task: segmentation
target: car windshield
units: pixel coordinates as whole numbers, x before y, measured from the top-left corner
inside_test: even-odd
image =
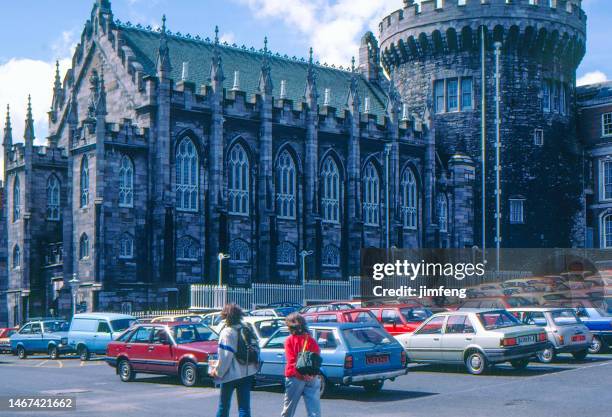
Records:
[[[132,326],[135,322],[137,320],[133,319],[118,319],[114,320],[111,320],[111,325],[114,332],[121,332],[127,329]]]
[[[400,313],[405,317],[406,321],[411,322],[419,322],[423,321],[429,317],[433,315],[433,314],[430,310],[422,308],[401,308]]]
[[[280,328],[284,326],[284,320],[267,320],[265,321],[261,321],[254,324],[254,325],[257,330],[257,332],[261,338],[269,338],[273,334]]]
[[[607,316],[611,316],[612,314],[612,297],[606,297],[608,298],[604,298],[602,304],[603,304],[601,309],[605,314]]]
[[[489,312],[478,313],[477,315],[481,323],[486,330],[491,330],[508,327],[516,326],[521,324],[518,319],[506,311],[493,311]]]
[[[211,329],[207,326],[197,323],[199,324],[183,324],[172,327],[172,333],[175,340],[178,344],[181,344],[197,342],[218,340],[218,335]]]
[[[275,308],[275,310],[278,315],[278,316],[285,317],[294,312],[295,310],[295,308],[291,307],[278,307],[280,308]]]
[[[556,325],[570,325],[579,323],[579,320],[576,315],[574,311],[570,309],[566,309],[568,310],[553,311],[551,314],[553,321]]]
[[[385,345],[391,343],[390,337],[383,329],[376,327],[362,327],[356,328],[346,329],[342,331],[345,340],[349,347],[356,349],[380,345]]]
[[[64,321],[52,321],[48,322],[44,322],[44,328],[45,332],[61,332],[68,331],[69,329],[69,323]]]

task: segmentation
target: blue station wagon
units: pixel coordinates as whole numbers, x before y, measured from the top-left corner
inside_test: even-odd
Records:
[[[47,353],[50,359],[58,359],[62,353],[66,353],[72,351],[68,345],[67,332],[69,326],[68,322],[64,320],[48,319],[49,320],[32,321],[26,324],[17,332],[10,337],[10,341],[11,351],[17,355],[20,359],[25,359],[28,354],[39,353]]]
[[[68,343],[71,348],[76,351],[82,361],[86,361],[90,359],[91,354],[100,354],[105,355],[108,343],[115,339],[124,331],[130,327],[136,322],[136,318],[129,315],[114,313],[83,313],[74,315],[68,335]]]
[[[321,348],[322,363],[321,372],[321,389],[324,394],[337,386],[359,385],[363,387],[369,392],[381,391],[385,380],[392,380],[408,372],[406,355],[403,348],[393,337],[377,324],[361,323],[334,323],[316,324],[309,324],[309,330]],[[282,384],[284,380],[285,358],[284,343],[289,334],[288,328],[280,328],[261,349],[261,369],[256,381],[261,384]]]
[[[587,307],[581,306],[576,307],[576,314],[593,335],[593,339],[589,348],[589,353],[593,354],[602,353],[610,346],[612,346],[612,316],[607,310],[602,307],[597,307],[591,306]]]

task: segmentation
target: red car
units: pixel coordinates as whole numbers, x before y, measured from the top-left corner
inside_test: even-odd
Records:
[[[217,354],[218,334],[206,325],[199,323],[175,322],[171,323],[159,323],[139,324],[128,330],[116,340],[108,344],[106,361],[110,366],[114,367],[121,380],[125,382],[133,381],[137,373],[161,374],[166,375],[177,375],[184,386],[193,386],[203,377],[208,375],[208,364],[209,356]]]
[[[0,353],[9,352],[11,352],[10,340],[10,336],[15,333],[20,329],[17,328],[0,328]]]
[[[369,309],[361,308],[356,308],[354,309],[330,311],[307,313],[303,314],[303,316],[307,322],[311,323],[315,322],[319,323],[340,322],[365,323],[378,323],[376,318]]]
[[[425,307],[419,306],[412,304],[389,305],[369,308],[377,319],[390,334],[395,335],[413,332],[423,321],[430,317],[433,313]]]

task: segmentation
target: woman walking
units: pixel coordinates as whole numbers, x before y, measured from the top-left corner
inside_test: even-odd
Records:
[[[286,367],[285,368],[285,391],[282,417],[293,417],[301,397],[303,397],[308,417],[321,417],[320,402],[320,381],[318,376],[314,375],[303,375],[298,372],[296,366],[300,352],[308,351],[320,354],[320,349],[317,343],[310,335],[308,331],[305,319],[298,313],[291,313],[285,320],[291,335],[286,339],[285,344]]]
[[[225,323],[225,328],[220,332],[218,347],[218,364],[208,373],[215,379],[215,383],[220,385],[220,395],[217,413],[217,417],[228,417],[233,393],[236,389],[238,403],[239,417],[251,417],[250,408],[250,395],[253,379],[258,370],[257,364],[241,361],[237,356],[239,339],[241,336],[243,311],[235,304],[227,304],[222,311],[221,316]]]

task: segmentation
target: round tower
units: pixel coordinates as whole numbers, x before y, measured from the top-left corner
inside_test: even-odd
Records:
[[[582,244],[582,171],[581,152],[577,138],[575,96],[576,70],[585,53],[586,17],[579,0],[404,0],[405,6],[384,18],[380,24],[381,63],[398,89],[409,114],[422,114],[430,107],[435,127],[437,151],[443,164],[458,151],[471,155],[478,166],[474,199],[474,235],[481,246],[481,228],[482,98],[484,69],[486,184],[486,247],[495,247],[495,174],[497,125],[496,120],[496,44],[500,46],[499,55],[501,220],[501,247],[568,247]],[[484,65],[481,61],[484,38]]]

